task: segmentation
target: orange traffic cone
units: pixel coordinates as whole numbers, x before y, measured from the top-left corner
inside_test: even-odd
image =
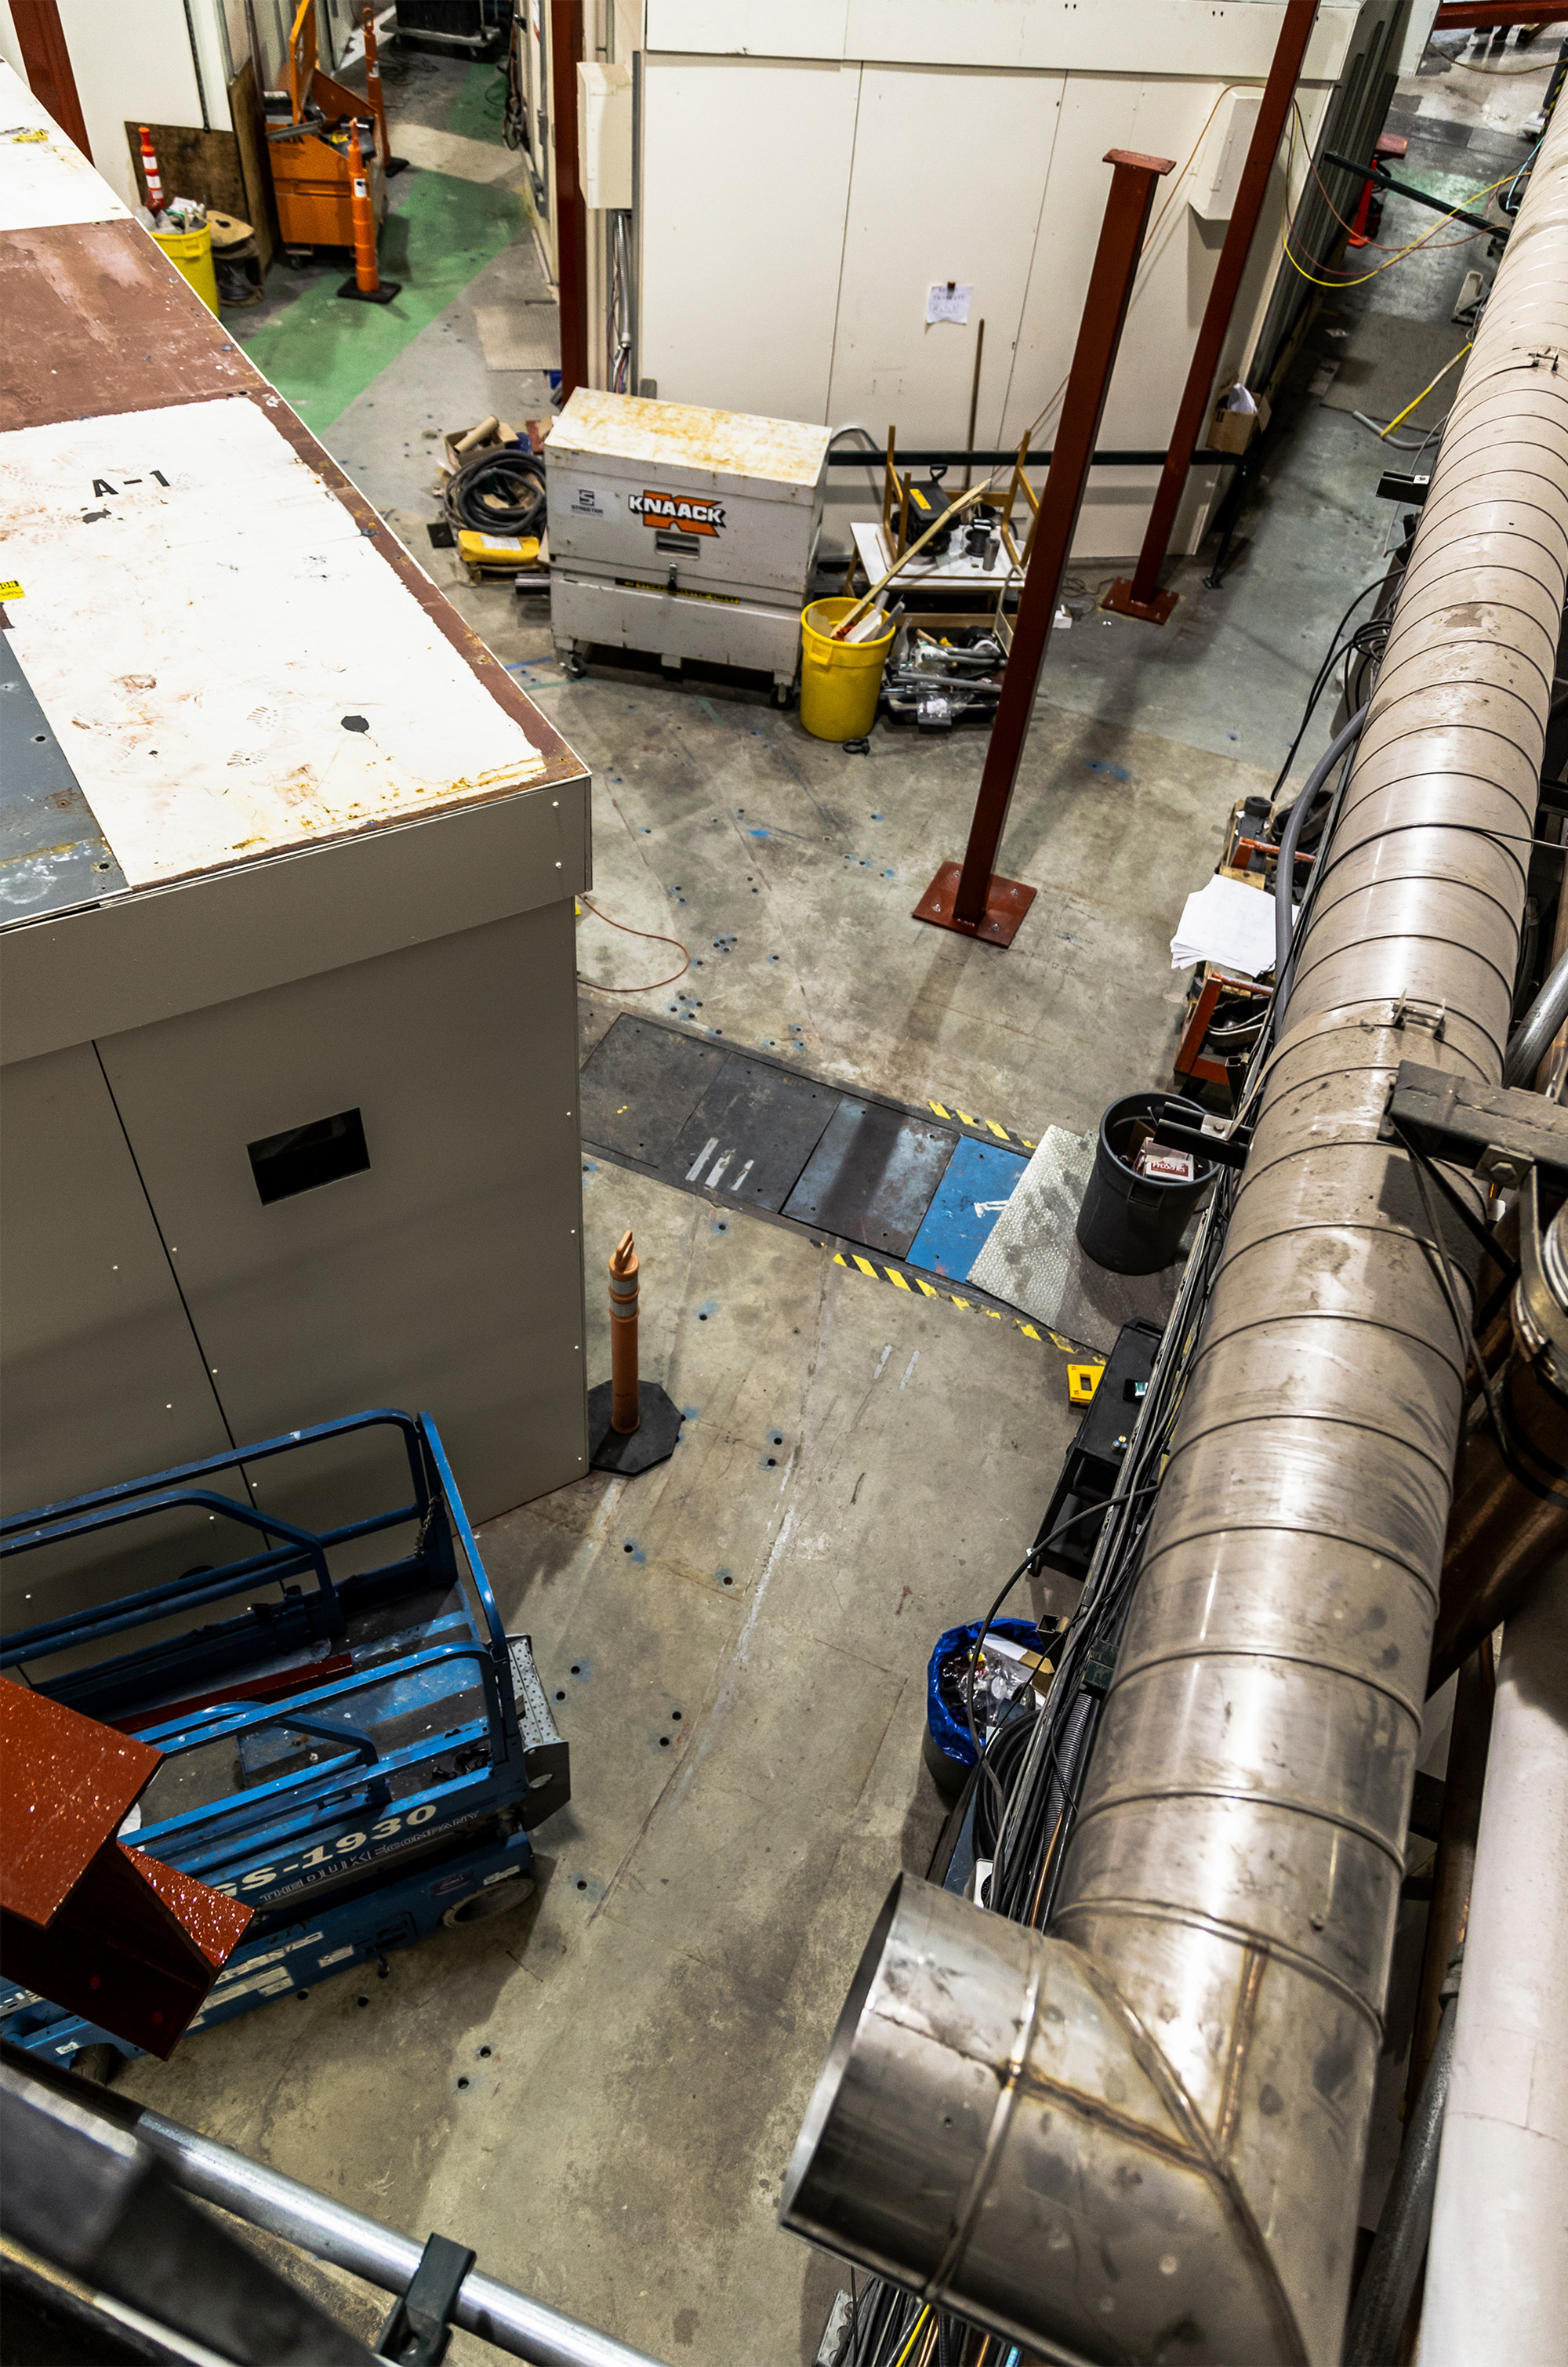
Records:
[[[159,169],[149,126],[141,124],[139,128],[141,159],[147,195],[147,209],[155,219],[164,210],[164,201]]]
[[[375,216],[368,197],[367,162],[363,151],[360,122],[355,119],[346,127],[353,144],[351,198],[351,210],[355,242],[355,277],[342,283],[338,290],[339,297],[381,304],[389,303],[400,290],[400,283],[382,282],[378,270]]]
[[[362,17],[367,70],[367,96],[375,117],[384,174],[389,178],[407,169],[408,159],[395,156],[391,152],[379,66],[373,0],[364,0]]]

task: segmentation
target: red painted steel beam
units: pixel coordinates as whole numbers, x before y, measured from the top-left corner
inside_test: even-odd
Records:
[[[588,379],[587,266],[587,211],[581,193],[578,134],[578,61],[582,57],[582,0],[550,0],[551,109],[550,130],[554,164],[557,263],[559,313],[562,403]]]
[[[91,163],[91,153],[73,72],[55,0],[12,0],[12,14],[28,86],[37,99]]]
[[[1471,0],[1471,5],[1461,5],[1461,0],[1448,0],[1438,7],[1433,30],[1482,29],[1517,26],[1543,26],[1562,20],[1568,13],[1562,0]]]
[[[1134,572],[1130,579],[1118,579],[1101,605],[1108,610],[1162,625],[1175,606],[1176,595],[1159,590],[1159,579],[1194,451],[1205,430],[1213,381],[1316,16],[1317,0],[1289,0],[1267,84]]]
[[[1055,442],[1033,532],[1033,539],[964,863],[944,864],[916,909],[913,917],[1004,946],[1010,944],[1036,891],[1023,883],[998,878],[994,868],[1122,331],[1157,181],[1173,168],[1174,160],[1112,150],[1105,158],[1113,174]]]
[[[0,1681],[0,1973],[154,2056],[168,2056],[253,1920],[251,1908],[117,1840],[125,1818],[155,1772],[162,1753],[16,1683]]]

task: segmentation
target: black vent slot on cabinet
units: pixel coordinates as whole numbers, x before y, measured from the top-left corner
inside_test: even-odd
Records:
[[[265,1206],[367,1170],[370,1164],[359,1110],[354,1109],[253,1142],[246,1146],[261,1200]]]

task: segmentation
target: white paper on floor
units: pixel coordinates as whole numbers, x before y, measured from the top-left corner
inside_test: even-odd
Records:
[[[1275,899],[1264,890],[1217,875],[1188,897],[1171,946],[1172,968],[1181,968],[1202,959],[1255,978],[1273,966],[1275,958]]]
[[[1179,1261],[1160,1274],[1140,1276],[1114,1274],[1085,1257],[1074,1234],[1077,1213],[1093,1165],[1096,1138],[1048,1127],[969,1272],[972,1284],[1078,1342],[1108,1353],[1123,1324],[1139,1317],[1164,1324],[1173,1306],[1181,1268]]]

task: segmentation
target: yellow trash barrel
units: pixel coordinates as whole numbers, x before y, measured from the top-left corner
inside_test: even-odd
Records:
[[[853,642],[833,640],[832,629],[859,604],[842,595],[814,602],[802,612],[803,647],[799,719],[808,734],[837,743],[867,736],[874,723],[886,655],[898,628],[894,624],[874,639]]]
[[[210,230],[207,225],[192,232],[160,232],[153,231],[151,234],[215,316],[220,311]]]

